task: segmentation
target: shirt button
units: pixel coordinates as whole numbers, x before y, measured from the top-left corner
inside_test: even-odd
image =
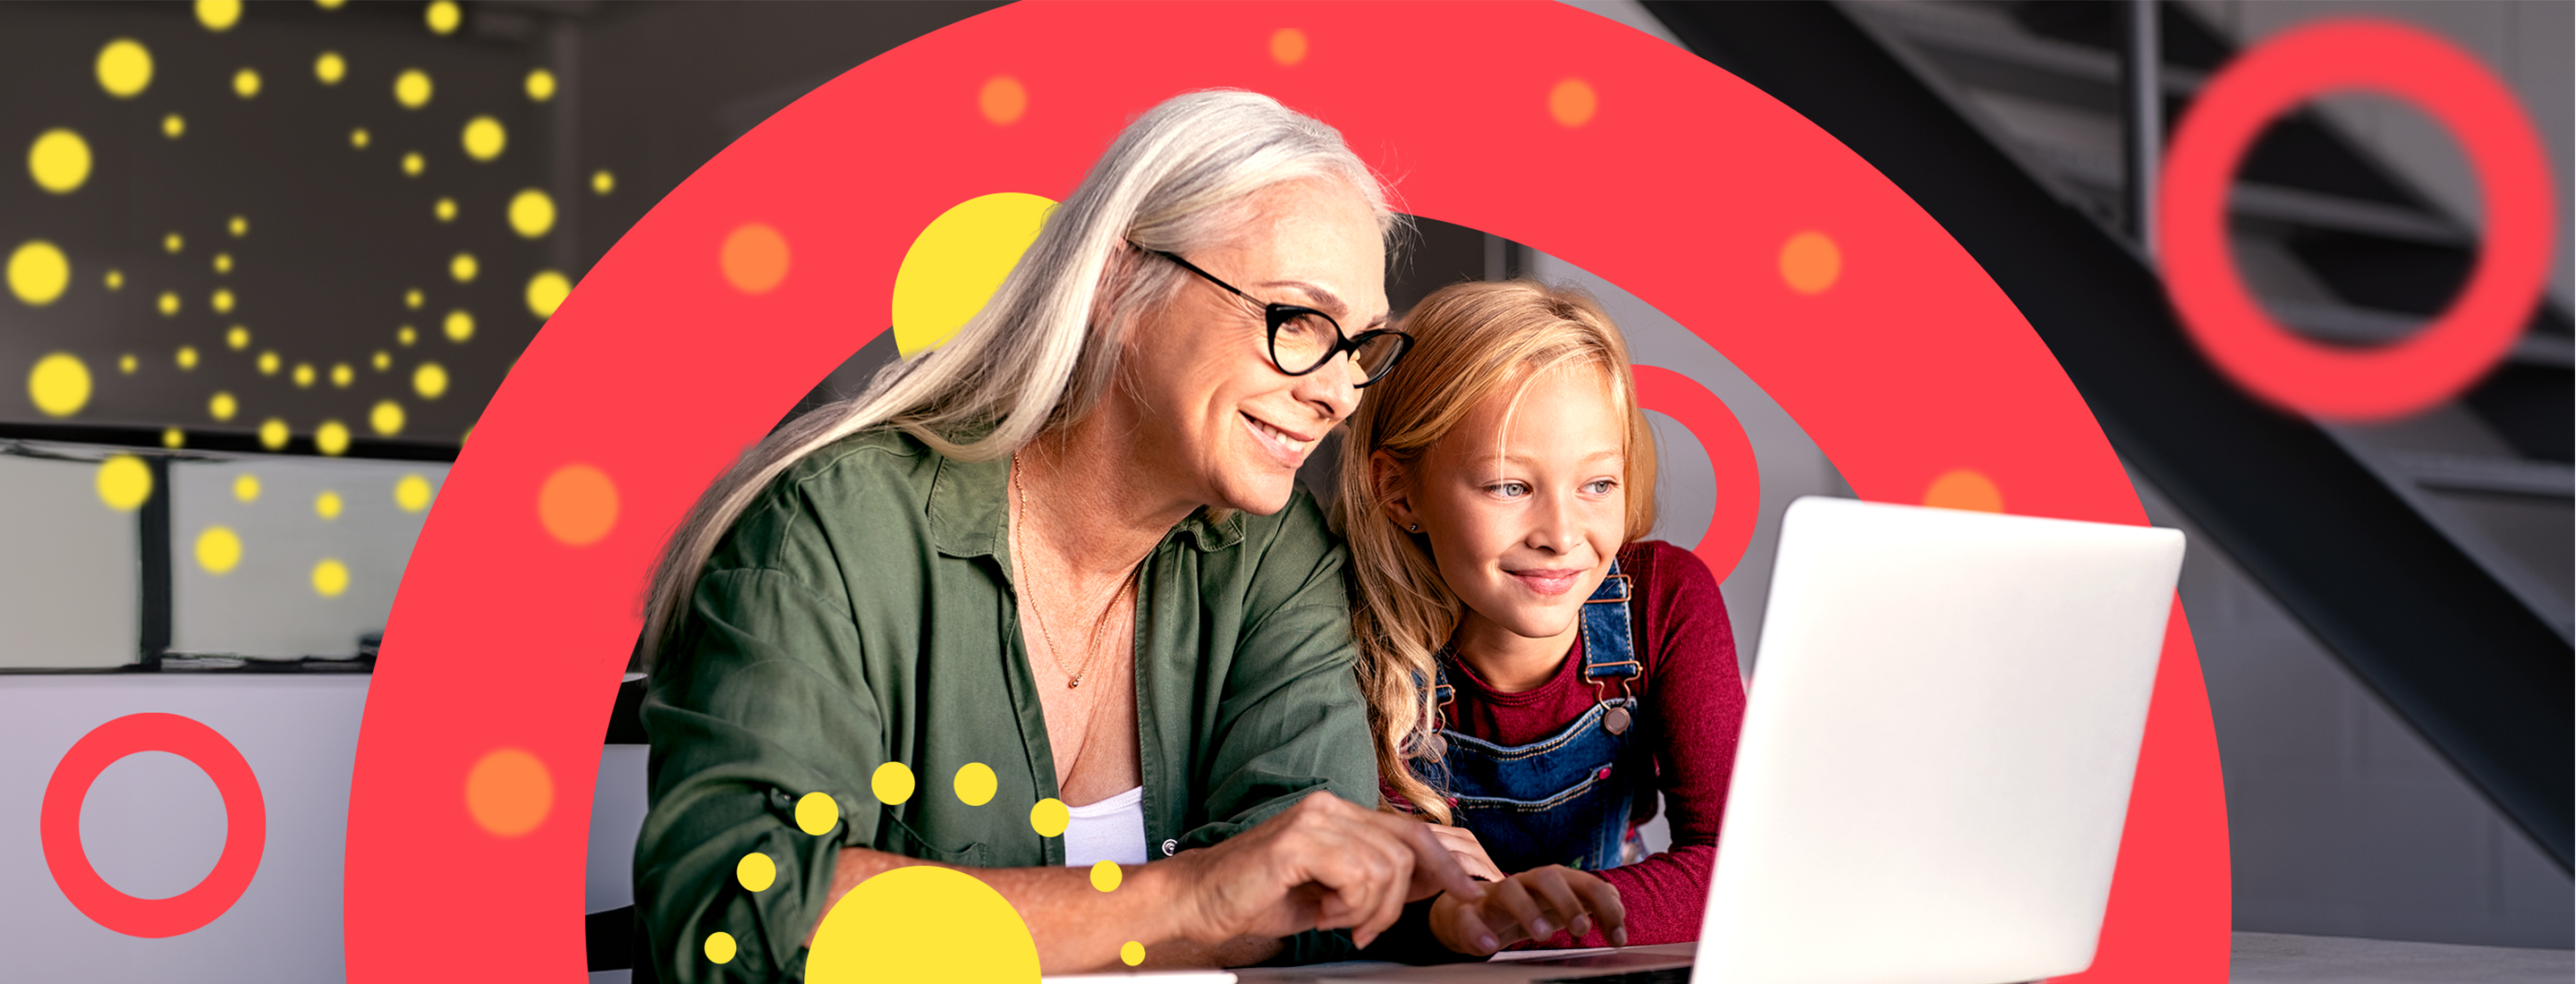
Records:
[[[1162,854],[1166,857],[1175,856],[1178,846],[1177,840],[1168,839],[1161,844]]]

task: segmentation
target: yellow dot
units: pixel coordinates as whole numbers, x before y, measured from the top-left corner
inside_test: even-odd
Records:
[[[1842,262],[1838,246],[1833,239],[1819,232],[1803,231],[1792,235],[1781,248],[1778,259],[1779,272],[1785,282],[1796,292],[1811,295],[1818,294],[1831,287],[1838,279]]]
[[[362,150],[367,148],[371,142],[371,134],[367,128],[359,127],[351,129],[350,141],[352,148]]]
[[[139,507],[149,498],[154,482],[149,467],[139,458],[130,454],[113,454],[102,461],[95,476],[95,488],[103,503],[116,511],[129,512]]]
[[[987,81],[980,89],[978,97],[978,109],[988,121],[998,125],[1008,125],[1015,122],[1025,114],[1028,104],[1028,94],[1024,85],[1011,76],[995,76]]]
[[[182,300],[175,291],[163,291],[157,296],[156,307],[160,314],[166,317],[175,316],[182,310]]]
[[[317,563],[311,571],[310,580],[315,593],[325,598],[335,598],[344,593],[349,585],[350,573],[345,564],[335,558],[325,558]]]
[[[507,141],[506,130],[500,122],[487,115],[478,115],[467,122],[461,134],[461,142],[468,156],[477,161],[489,161],[495,159],[504,151]]]
[[[236,499],[243,503],[254,503],[260,496],[262,489],[261,481],[253,474],[245,472],[236,476],[231,487],[232,492]]]
[[[237,413],[238,401],[230,392],[218,391],[210,399],[208,407],[210,417],[219,423],[228,421]]]
[[[139,367],[139,361],[131,352],[120,355],[118,364],[121,374],[130,375],[135,373]]]
[[[1116,890],[1123,881],[1123,872],[1119,865],[1112,861],[1102,860],[1091,867],[1089,878],[1091,885],[1098,891],[1106,893]]]
[[[370,426],[377,435],[384,437],[398,436],[405,424],[405,412],[397,402],[388,399],[380,401],[371,409],[369,417]]]
[[[1053,201],[1033,194],[999,193],[979,196],[948,209],[918,234],[900,264],[892,291],[892,322],[898,348],[905,357],[934,348],[955,334],[986,303],[1035,238]]]
[[[1056,798],[1046,798],[1038,801],[1030,810],[1030,822],[1032,829],[1042,837],[1060,837],[1069,825],[1069,808]]]
[[[1119,951],[1121,962],[1130,967],[1140,965],[1146,954],[1145,948],[1141,942],[1132,940],[1123,943]]]
[[[405,347],[409,347],[415,343],[418,331],[409,325],[403,325],[398,328],[395,334],[399,344]]]
[[[121,290],[125,280],[121,270],[112,268],[104,272],[103,282],[107,290],[112,291]]]
[[[429,507],[433,496],[433,488],[425,478],[416,474],[409,474],[397,481],[394,490],[394,499],[399,508],[408,513],[418,513]]]
[[[399,104],[407,109],[417,110],[428,104],[433,94],[433,86],[430,76],[423,70],[416,68],[406,68],[397,75],[394,85],[394,94]]]
[[[335,388],[346,388],[351,385],[354,380],[354,369],[346,363],[334,363],[329,372],[329,378]]]
[[[295,385],[299,388],[309,388],[315,380],[316,374],[314,367],[308,363],[297,363],[292,371],[291,377]]]
[[[233,77],[232,83],[233,89],[239,98],[248,99],[256,97],[261,90],[261,78],[255,69],[245,67],[238,70]]]
[[[56,128],[42,132],[30,147],[28,165],[32,177],[39,187],[52,194],[67,194],[78,189],[89,175],[92,164],[91,150],[83,137],[68,128]]]
[[[1961,468],[1942,473],[1928,486],[1922,500],[1924,505],[1943,508],[2000,513],[2004,511],[2003,497],[1998,486],[1986,475],[1973,469]]]
[[[425,9],[425,21],[434,34],[445,35],[455,32],[461,21],[461,10],[453,0],[435,0]]]
[[[345,505],[342,497],[336,491],[326,490],[318,495],[315,501],[315,512],[318,517],[326,521],[335,521],[342,513]]]
[[[447,372],[436,362],[424,362],[416,368],[413,378],[413,389],[424,399],[436,399],[446,391],[449,382]]]
[[[184,248],[184,237],[178,232],[172,231],[165,234],[163,241],[164,251],[174,255],[181,252]]]
[[[459,252],[451,258],[449,269],[452,278],[461,284],[473,282],[479,271],[479,263],[470,252]]]
[[[606,169],[595,170],[589,184],[596,195],[605,196],[609,194],[614,190],[616,182],[613,173]]]
[[[442,324],[443,334],[453,343],[463,343],[471,339],[475,330],[475,321],[470,312],[460,309],[450,311],[444,318]]]
[[[529,833],[542,823],[550,812],[554,793],[550,770],[534,754],[515,748],[501,748],[486,754],[472,766],[466,779],[465,797],[469,813],[478,825],[490,833],[507,838]]]
[[[545,235],[552,227],[556,218],[556,209],[550,196],[542,190],[528,187],[515,194],[508,205],[508,220],[512,229],[523,238],[535,239]]]
[[[69,353],[55,352],[41,357],[34,365],[29,375],[28,391],[35,407],[46,416],[59,418],[72,416],[82,409],[91,393],[92,381],[86,365],[77,357]]]
[[[95,75],[103,90],[115,98],[130,98],[141,93],[148,87],[153,75],[153,62],[149,51],[140,43],[129,38],[117,38],[102,47],[95,61]]]
[[[314,69],[317,80],[326,86],[336,85],[344,79],[347,71],[347,64],[345,58],[335,51],[326,50],[316,58]]]
[[[351,437],[350,431],[345,424],[333,419],[326,419],[317,428],[315,432],[316,449],[326,456],[339,456],[347,450]]]
[[[400,160],[400,167],[405,176],[416,177],[423,173],[425,169],[425,158],[417,151],[405,153]]]
[[[345,4],[346,0],[314,0],[316,6],[321,9],[327,11],[335,11],[341,8]]]
[[[210,306],[216,314],[228,314],[234,309],[236,297],[229,288],[217,288],[210,296]]]
[[[243,4],[238,0],[196,0],[194,7],[196,20],[209,31],[220,33],[228,30],[237,24],[243,12]]]
[[[797,801],[794,812],[795,819],[799,829],[810,835],[821,836],[828,833],[839,823],[840,815],[837,804],[830,795],[820,792],[809,792]]]
[[[709,935],[704,944],[704,953],[709,961],[716,964],[727,964],[737,955],[737,943],[730,934],[722,931],[718,931]],[[434,4],[433,9],[439,6]]]
[[[1027,925],[1009,901],[970,874],[943,866],[917,865],[888,870],[862,882],[829,910],[816,930],[807,957],[805,980],[820,982],[887,981],[1037,982],[1041,972],[1037,949]]]
[[[533,101],[542,103],[550,100],[557,90],[558,81],[555,75],[548,68],[539,67],[530,70],[526,75],[524,86],[527,96]]]
[[[236,325],[227,330],[226,337],[226,343],[228,347],[236,351],[246,349],[251,340],[251,335],[247,327]]]
[[[249,223],[245,215],[233,215],[227,222],[228,233],[234,238],[245,238],[249,230]]]
[[[436,220],[442,223],[452,222],[459,210],[453,198],[442,196],[435,201],[433,207],[433,214]]]
[[[199,353],[193,346],[183,345],[178,348],[175,354],[174,361],[178,368],[183,371],[192,371],[199,362]]]
[[[256,364],[259,372],[263,375],[274,375],[279,369],[282,363],[278,354],[273,351],[264,351],[256,358]]]
[[[17,247],[11,254],[6,267],[6,279],[13,294],[23,303],[37,307],[48,305],[59,297],[67,287],[71,276],[70,263],[60,248],[46,240],[30,240]]]
[[[162,131],[166,138],[176,140],[184,136],[186,127],[185,120],[180,114],[174,112],[164,115],[161,125]]]
[[[879,766],[871,776],[871,790],[881,802],[891,805],[906,802],[915,791],[916,781],[910,769],[901,762],[889,761]]]
[[[184,443],[184,434],[178,427],[166,427],[162,433],[162,443],[166,448],[175,449],[181,448]]]
[[[406,308],[416,310],[423,306],[424,300],[424,293],[416,287],[406,291],[404,295],[404,304]]]
[[[980,806],[990,801],[997,792],[998,780],[993,768],[979,762],[972,762],[963,766],[956,772],[953,783],[955,792],[960,801],[970,806]]]
[[[539,318],[550,318],[570,293],[571,285],[565,275],[553,270],[542,270],[531,277],[525,291],[525,300],[530,311]]]
[[[382,350],[377,350],[371,358],[371,364],[375,371],[382,372],[389,370],[393,358],[389,352]]]
[[[272,451],[282,450],[286,445],[291,435],[288,427],[283,420],[276,418],[268,418],[262,422],[257,433],[260,444],[266,449]]]
[[[227,275],[233,270],[233,260],[228,252],[217,252],[211,259],[212,268],[218,275]]]
[[[194,556],[201,568],[210,574],[221,575],[229,572],[237,566],[243,554],[243,545],[239,537],[228,527],[218,525],[205,528],[196,539],[194,545]]]
[[[1549,112],[1556,121],[1565,127],[1581,127],[1596,114],[1598,102],[1596,92],[1589,83],[1581,79],[1570,78],[1558,82],[1551,90],[1548,100]]]
[[[1291,66],[1301,63],[1308,53],[1308,39],[1302,30],[1295,28],[1281,28],[1273,33],[1269,41],[1269,53],[1277,64]]]
[[[720,248],[719,265],[725,279],[743,293],[760,294],[776,288],[789,271],[790,251],[787,241],[775,228],[763,223],[753,222],[738,226],[727,235]]]
[[[776,882],[776,865],[768,855],[757,852],[745,854],[738,862],[736,868],[737,881],[747,890],[755,893],[764,891]]]

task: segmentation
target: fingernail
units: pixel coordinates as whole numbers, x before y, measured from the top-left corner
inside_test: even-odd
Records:
[[[1493,935],[1488,934],[1479,936],[1477,942],[1479,947],[1486,951],[1494,951],[1499,949],[1499,942]]]
[[[1542,919],[1534,922],[1531,927],[1535,936],[1543,938],[1554,934],[1554,929],[1548,921]]]

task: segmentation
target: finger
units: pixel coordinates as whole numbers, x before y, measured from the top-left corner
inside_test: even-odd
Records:
[[[1402,844],[1413,853],[1410,900],[1428,897],[1446,890],[1463,901],[1471,901],[1481,898],[1484,892],[1483,884],[1469,877],[1458,861],[1425,824],[1394,817],[1384,817],[1384,821],[1400,825],[1397,829]]]
[[[1489,915],[1506,916],[1513,922],[1521,937],[1529,939],[1541,939],[1553,934],[1555,925],[1548,920],[1539,903],[1529,892],[1521,875],[1492,885],[1485,909]]]
[[[1582,873],[1552,866],[1527,873],[1522,877],[1556,925],[1572,930],[1578,918],[1587,912],[1583,901],[1569,885],[1569,876],[1584,877]]]
[[[1500,881],[1505,877],[1472,833],[1462,828],[1439,825],[1426,825],[1471,877],[1487,881]]]
[[[1473,955],[1482,956],[1490,955],[1500,949],[1503,944],[1498,935],[1488,926],[1476,906],[1459,904],[1456,908],[1456,937],[1471,942]]]
[[[1594,917],[1596,924],[1607,941],[1614,946],[1625,946],[1627,937],[1624,927],[1624,905],[1617,888],[1602,878],[1587,879],[1588,884],[1575,885],[1578,892],[1584,896],[1586,905]]]

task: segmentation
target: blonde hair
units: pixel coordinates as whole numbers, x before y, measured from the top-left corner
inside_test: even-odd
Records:
[[[1416,340],[1400,369],[1367,389],[1344,438],[1334,520],[1349,542],[1358,677],[1366,699],[1382,781],[1420,812],[1444,824],[1452,821],[1446,798],[1407,767],[1434,726],[1435,658],[1463,618],[1463,604],[1443,580],[1424,542],[1399,528],[1385,512],[1394,476],[1376,476],[1371,459],[1382,450],[1409,469],[1487,398],[1510,387],[1516,394],[1541,373],[1569,366],[1598,365],[1622,411],[1627,540],[1643,538],[1654,525],[1655,446],[1636,396],[1625,339],[1596,301],[1578,289],[1518,280],[1454,284],[1436,291],[1411,310],[1402,326]]]
[[[1337,130],[1258,93],[1211,89],[1178,95],[1150,109],[1121,131],[1077,188],[1047,215],[1042,230],[983,309],[936,351],[882,369],[860,396],[820,407],[764,438],[710,486],[668,541],[649,585],[640,653],[648,666],[677,623],[705,563],[736,520],[776,477],[807,455],[850,435],[876,427],[897,427],[953,459],[991,460],[1007,456],[1043,432],[1084,419],[1114,383],[1125,330],[1140,312],[1167,299],[1186,274],[1170,263],[1142,263],[1140,249],[1185,253],[1219,244],[1240,233],[1251,216],[1247,198],[1267,188],[1299,180],[1339,181],[1361,193],[1390,241],[1403,226],[1377,176],[1350,150]]]

